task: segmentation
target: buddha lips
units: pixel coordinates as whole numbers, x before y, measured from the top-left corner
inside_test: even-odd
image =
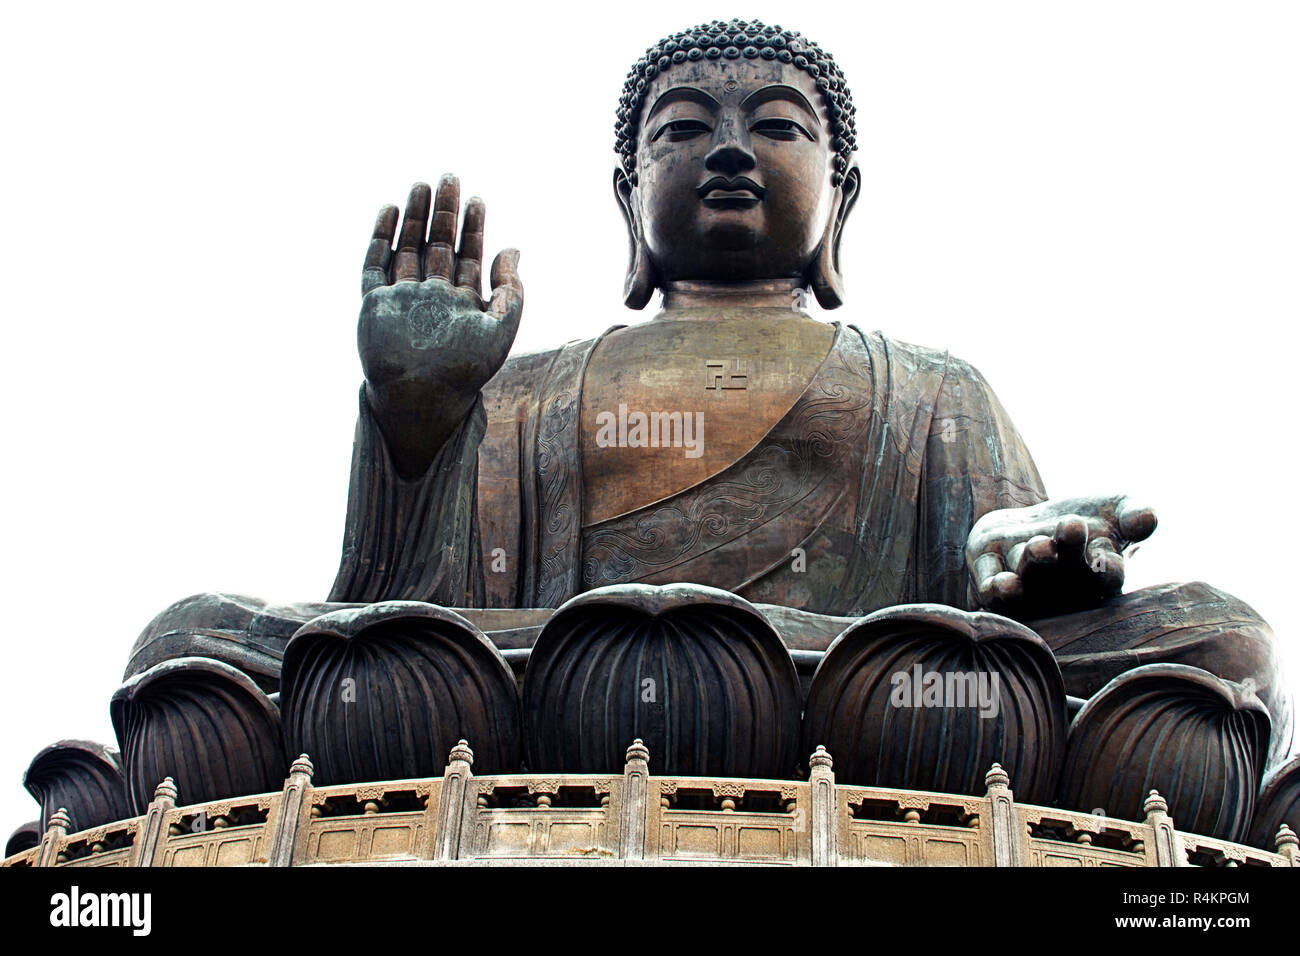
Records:
[[[611,411],[601,411],[596,416],[596,445],[601,448],[617,447],[640,448],[681,447],[686,458],[699,458],[703,455],[704,431],[704,415],[702,411],[656,411],[650,412],[628,411],[628,405],[620,403],[617,414]]]

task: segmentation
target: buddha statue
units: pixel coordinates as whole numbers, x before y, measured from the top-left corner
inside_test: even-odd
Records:
[[[1281,681],[1273,634],[1247,605],[1202,583],[1123,592],[1125,551],[1156,529],[1154,511],[1122,494],[1052,499],[1012,421],[979,371],[959,358],[844,321],[822,322],[805,312],[812,295],[825,311],[850,305],[840,259],[841,239],[862,189],[852,95],[832,56],[797,33],[756,22],[708,23],[661,40],[632,66],[618,104],[612,188],[629,237],[624,306],[636,312],[663,296],[654,316],[537,353],[510,354],[526,301],[516,249],[496,254],[483,287],[485,204],[475,197],[462,208],[457,178],[413,186],[404,210],[381,208],[363,264],[358,340],[363,371],[341,566],[326,602],[278,605],[238,595],[200,594],[168,607],[140,635],[126,668],[131,690],[114,703],[120,739],[150,733],[130,701],[171,697],[145,677],[180,660],[211,659],[252,679],[265,695],[284,691],[286,750],[294,756],[327,717],[305,701],[307,679],[281,670],[305,667],[308,641],[351,640],[375,627],[414,628],[427,648],[460,646],[457,628],[478,631],[473,654],[506,662],[524,682],[557,607],[571,635],[605,625],[590,600],[621,601],[657,621],[708,605],[723,636],[772,625],[802,675],[791,693],[788,662],[753,665],[781,671],[777,721],[798,721],[810,680],[818,702],[816,667],[852,637],[868,657],[891,621],[934,628],[965,620],[981,642],[990,628],[1032,650],[1034,681],[1063,708],[1038,797],[1051,800],[1057,784],[1085,809],[1125,778],[1123,728],[1143,720],[1121,704],[1172,700],[1204,720],[1178,744],[1136,748],[1166,771],[1212,737],[1227,755],[1188,798],[1214,825],[1211,799],[1227,773],[1247,801],[1291,745],[1291,700]],[[531,701],[564,700],[525,687],[522,704],[498,707],[482,727],[504,728],[518,705],[527,737]],[[478,663],[425,696],[454,710]],[[516,769],[536,751],[517,742],[498,747],[497,764]],[[379,762],[351,774],[411,771]],[[1245,833],[1247,808],[1222,833]],[[336,684],[319,677],[312,693],[335,694]],[[253,787],[269,770],[234,777]],[[794,772],[782,755],[768,772]],[[564,670],[548,648],[547,674]],[[393,710],[372,726],[396,726]],[[771,640],[754,657],[771,660]],[[1123,682],[1137,668],[1141,687]]]

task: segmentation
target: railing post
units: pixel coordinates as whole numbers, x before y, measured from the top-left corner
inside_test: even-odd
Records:
[[[619,857],[625,859],[644,859],[646,852],[646,824],[649,798],[648,771],[649,750],[638,737],[626,751],[619,826]]]
[[[281,795],[274,829],[270,838],[266,865],[273,867],[288,867],[293,865],[298,834],[310,807],[309,795],[314,768],[307,754],[302,754],[292,764]]]
[[[473,754],[466,741],[462,739],[450,752],[438,806],[438,817],[434,837],[433,859],[446,861],[458,859],[461,850],[465,821],[476,808],[476,801],[472,786],[473,776],[472,772]]]
[[[129,865],[137,867],[151,867],[156,865],[161,855],[167,833],[163,830],[163,820],[166,813],[174,808],[178,797],[178,791],[172,778],[168,776],[156,787],[153,799],[148,806],[144,817],[137,833]]]
[[[838,826],[837,799],[832,757],[823,745],[818,745],[810,758],[810,853],[812,866],[838,866]]]
[[[1023,835],[1015,805],[1009,776],[999,763],[994,763],[985,777],[986,789],[985,799],[989,801],[990,821],[989,832],[992,845],[993,867],[1018,867],[1023,865],[1021,849]]]
[[[1144,802],[1143,809],[1145,816],[1144,823],[1153,828],[1156,859],[1156,867],[1174,867],[1186,865],[1186,854],[1183,849],[1172,820],[1168,814],[1168,804],[1153,788]]]
[[[1300,866],[1300,839],[1288,824],[1282,823],[1275,837],[1276,852],[1287,860],[1290,866],[1295,867]]]
[[[63,842],[71,825],[70,819],[65,808],[59,807],[51,817],[47,828],[42,836],[35,865],[39,867],[52,867],[58,865],[63,847]]]

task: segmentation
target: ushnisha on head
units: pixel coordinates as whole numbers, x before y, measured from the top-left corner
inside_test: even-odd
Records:
[[[831,56],[798,33],[753,21],[717,21],[668,37],[646,51],[629,72],[620,101],[615,148],[621,158],[613,183],[629,230],[630,261],[624,296],[628,307],[643,308],[657,287],[666,291],[686,285],[748,288],[773,286],[812,287],[822,308],[836,308],[844,301],[838,256],[842,227],[859,193],[860,175],[855,163],[854,107],[844,78]]]

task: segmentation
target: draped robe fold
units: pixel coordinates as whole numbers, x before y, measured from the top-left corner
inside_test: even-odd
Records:
[[[693,582],[731,590],[761,606],[792,647],[818,650],[853,617],[899,603],[930,602],[975,609],[963,552],[974,521],[990,510],[1033,505],[1047,499],[1038,471],[1005,411],[979,372],[949,354],[836,324],[832,347],[793,406],[746,454],[704,481],[629,513],[582,526],[581,423],[583,377],[599,338],[510,358],[419,479],[400,477],[361,389],[341,566],[327,603],[274,604],[242,595],[204,593],[173,604],[146,627],[130,653],[125,678],[177,656],[210,656],[242,668],[268,690],[277,688],[283,649],[303,621],[347,605],[409,599],[465,609],[503,647],[524,649],[546,614],[492,609],[553,608],[584,590],[611,584]],[[1272,762],[1287,754],[1292,738],[1292,704],[1267,623],[1244,604],[1200,583],[1132,592],[1091,611],[1034,623],[1059,656],[1068,692],[1087,698],[1127,666],[1166,660],[1198,666],[1230,680],[1253,681],[1273,718]]]
[[[423,477],[409,482],[398,475],[362,390],[342,562],[329,601],[359,602],[401,599],[471,607],[555,607],[582,591],[609,584],[693,582],[731,590],[750,600],[834,615],[855,615],[895,604],[924,600],[972,608],[963,551],[972,524],[989,510],[1033,505],[1047,498],[1037,468],[999,401],[976,369],[942,351],[914,346],[836,323],[833,344],[805,390],[775,426],[741,458],[704,481],[635,511],[583,527],[580,422],[584,374],[600,337],[510,359],[484,390],[482,404],[461,424]]]

